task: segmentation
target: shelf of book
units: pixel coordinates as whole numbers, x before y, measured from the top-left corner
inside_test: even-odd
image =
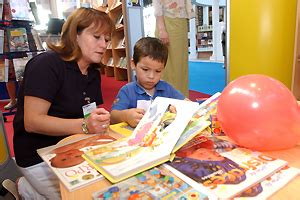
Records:
[[[111,19],[115,24],[115,29],[113,33],[112,32],[111,42],[108,46],[104,56],[102,62],[105,66],[104,66],[102,71],[106,76],[111,77],[115,77],[115,79],[121,81],[128,80],[128,72],[127,63],[128,63],[126,55],[126,47],[127,49],[126,42],[125,34],[126,28],[124,22],[124,15],[126,15],[126,11],[125,6],[127,5],[123,5],[121,1],[117,0],[108,0],[106,5],[98,6],[99,10],[105,10],[108,14]],[[120,64],[120,60],[124,60],[125,58],[126,62],[123,61],[121,66]],[[103,8],[106,6],[106,9]]]
[[[16,81],[21,81],[22,79],[26,64],[31,57],[35,55],[44,50],[42,46],[42,43],[36,30],[33,29],[34,22],[30,18],[30,10],[29,5],[27,0],[12,1],[6,0],[0,0],[0,82],[6,82],[10,79],[15,77],[8,75],[14,72]],[[13,114],[12,110],[8,114]],[[8,113],[3,113],[5,115]],[[3,91],[5,93],[7,92]]]

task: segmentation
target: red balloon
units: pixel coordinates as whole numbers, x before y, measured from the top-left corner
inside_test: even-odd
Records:
[[[263,75],[257,75],[253,74],[240,77],[228,84],[222,93],[218,101],[217,108],[217,116],[221,126],[226,135],[239,145],[255,150],[262,151],[280,150],[294,147],[300,140],[300,108],[294,96],[284,84],[270,77]]]

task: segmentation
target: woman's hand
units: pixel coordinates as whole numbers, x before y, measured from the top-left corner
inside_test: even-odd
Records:
[[[162,30],[159,30],[158,34],[159,38],[163,43],[167,45],[169,42],[169,37],[168,32],[164,29],[160,29]]]
[[[110,124],[110,113],[106,110],[103,108],[95,108],[97,109],[93,110],[89,117],[86,120],[88,131],[91,134],[103,133],[107,132],[108,128]]]

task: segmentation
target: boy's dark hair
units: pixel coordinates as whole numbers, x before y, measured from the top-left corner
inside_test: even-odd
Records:
[[[149,37],[143,37],[137,41],[134,47],[133,60],[134,64],[137,65],[141,58],[145,57],[149,57],[154,60],[163,63],[165,66],[168,58],[168,48],[162,42],[162,41],[157,38]]]

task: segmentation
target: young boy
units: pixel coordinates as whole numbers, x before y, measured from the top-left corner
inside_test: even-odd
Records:
[[[127,122],[132,127],[136,127],[136,126],[142,118],[148,105],[158,96],[180,99],[185,99],[184,95],[179,92],[166,82],[160,79],[168,58],[168,49],[159,39],[150,37],[144,37],[137,41],[134,47],[133,59],[131,61],[131,67],[136,73],[136,81],[131,82],[122,87],[114,101],[111,111],[111,123]]]

